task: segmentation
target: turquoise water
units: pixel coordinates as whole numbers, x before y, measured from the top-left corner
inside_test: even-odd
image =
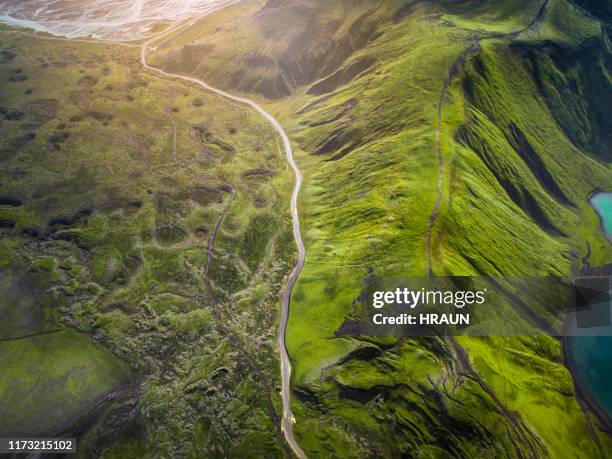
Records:
[[[582,383],[582,388],[592,400],[594,400],[603,411],[607,412],[608,416],[612,418],[612,337],[608,336],[582,336],[570,338],[568,342],[568,354],[573,363],[572,368],[574,374]]]
[[[612,241],[612,192],[599,192],[591,197],[590,202],[600,216],[604,230],[608,239]]]
[[[582,388],[592,400],[598,404],[602,411],[607,413],[612,419],[612,336],[582,336],[578,337],[570,337],[568,341],[568,356],[571,360],[574,374],[582,383]],[[601,218],[602,227],[608,239],[612,241],[612,192],[601,192],[592,196],[590,202]],[[607,334],[612,334],[612,329]]]

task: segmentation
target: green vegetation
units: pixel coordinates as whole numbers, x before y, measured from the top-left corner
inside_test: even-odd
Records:
[[[594,189],[612,189],[610,145],[612,95],[609,3],[583,0],[365,1],[248,0],[224,9],[163,40],[147,61],[170,72],[193,75],[221,88],[248,94],[270,108],[290,133],[305,180],[299,205],[308,258],[293,293],[286,341],[291,359],[296,438],[310,457],[605,457],[612,454],[612,438],[598,417],[579,400],[558,339],[549,337],[435,338],[405,339],[343,336],[339,331],[356,312],[367,281],[434,274],[507,276],[492,287],[499,310],[520,304],[515,322],[538,328],[533,316],[550,321],[546,300],[529,298],[511,276],[568,277],[612,265],[612,250],[587,199]],[[81,456],[95,451],[103,457],[281,457],[284,445],[278,431],[280,404],[276,334],[280,290],[294,260],[288,203],[293,179],[271,127],[255,113],[181,82],[157,78],[140,68],[138,47],[50,40],[4,31],[0,41],[0,290],[0,361],[0,414],[9,413],[12,430],[31,426],[56,433],[86,415]],[[47,396],[67,410],[40,419]],[[112,403],[98,403],[111,392]],[[553,298],[566,300],[560,288]]]
[[[281,457],[282,447],[276,424],[280,410],[279,371],[275,351],[278,294],[293,257],[288,210],[291,177],[271,126],[249,110],[202,91],[195,86],[152,76],[140,66],[138,47],[65,41],[6,31],[0,36],[0,79],[3,89],[0,95],[0,324],[0,431],[21,434],[70,432],[81,436],[80,456],[126,457],[264,454]],[[174,119],[178,148],[173,157]],[[214,234],[210,265],[207,253]]]
[[[3,366],[0,375],[0,422],[2,435],[55,435],[69,428],[77,428],[73,424],[79,421],[79,417],[86,414],[103,402],[105,398],[120,390],[129,380],[130,371],[121,364],[106,350],[98,346],[93,346],[86,335],[66,330],[54,333],[40,335],[27,339],[19,339],[0,343]]]
[[[436,275],[553,276],[568,278],[579,272],[611,264],[612,252],[586,199],[593,189],[611,189],[609,143],[611,98],[609,32],[599,2],[547,1],[385,2],[312,2],[307,9],[292,0],[265,2],[261,10],[252,2],[225,13],[209,17],[157,50],[155,62],[171,71],[194,74],[219,87],[246,92],[267,102],[300,148],[298,161],[306,176],[299,206],[307,251],[306,265],[293,292],[287,341],[293,367],[295,429],[301,446],[312,456],[356,457],[529,455],[534,457],[607,456],[612,450],[612,440],[591,412],[581,407],[558,340],[551,338],[474,338],[405,340],[344,337],[336,333],[358,303],[365,279],[427,274],[429,267]],[[531,315],[551,305],[531,303],[517,320],[531,323]],[[498,287],[516,294],[520,286],[507,283]],[[426,244],[431,220],[431,260]],[[440,190],[435,180],[441,174]]]

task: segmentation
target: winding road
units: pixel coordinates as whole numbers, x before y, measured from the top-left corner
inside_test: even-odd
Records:
[[[306,459],[306,455],[295,439],[293,431],[294,418],[291,409],[291,364],[286,347],[285,337],[289,315],[289,310],[291,293],[305,262],[305,249],[302,238],[297,203],[303,179],[302,173],[294,160],[292,147],[288,136],[276,119],[253,100],[233,95],[209,85],[203,81],[192,77],[167,72],[148,64],[146,59],[147,53],[152,43],[171,34],[185,30],[196,24],[202,17],[212,13],[210,11],[186,22],[179,22],[165,31],[148,38],[142,45],[131,43],[126,40],[81,39],[77,38],[39,35],[22,31],[4,30],[0,32],[9,34],[18,33],[38,39],[94,44],[105,44],[140,48],[140,60],[143,67],[147,70],[168,78],[177,79],[196,84],[205,90],[237,103],[249,106],[269,122],[282,140],[287,159],[295,175],[296,179],[291,198],[290,205],[294,238],[298,249],[298,259],[293,270],[289,276],[282,297],[281,321],[278,333],[278,344],[280,352],[282,387],[281,391],[283,412],[281,422],[281,427],[284,438],[295,455],[301,459]],[[210,258],[206,266],[207,271],[210,263]],[[225,6],[234,3],[229,1]],[[210,257],[210,249],[207,257]],[[217,221],[216,226],[221,222]]]
[[[295,439],[293,431],[294,418],[291,409],[291,364],[286,347],[285,337],[289,315],[290,300],[292,289],[304,265],[306,253],[301,234],[299,215],[297,205],[303,178],[302,173],[294,160],[292,147],[288,136],[276,119],[253,100],[233,95],[209,85],[203,81],[192,77],[167,72],[159,68],[149,65],[146,58],[148,49],[154,41],[179,29],[173,27],[172,29],[154,37],[145,42],[141,48],[141,64],[145,69],[159,74],[165,77],[183,80],[197,85],[210,92],[232,101],[251,107],[270,123],[282,140],[287,159],[295,175],[296,179],[290,202],[294,238],[298,249],[298,260],[287,281],[282,298],[281,324],[278,333],[278,344],[280,352],[282,388],[281,392],[283,409],[281,423],[283,434],[287,443],[298,458],[305,459],[306,455]],[[197,21],[191,21],[183,30],[187,29]]]

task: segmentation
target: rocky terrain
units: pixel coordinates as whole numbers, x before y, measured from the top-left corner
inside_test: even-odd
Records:
[[[308,457],[608,457],[612,452],[611,420],[579,392],[565,361],[563,340],[553,337],[437,337],[408,339],[355,336],[345,331],[364,306],[363,293],[371,281],[408,276],[491,276],[497,315],[522,328],[564,330],[555,313],[568,302],[561,283],[582,272],[609,273],[612,251],[588,198],[594,190],[612,190],[610,142],[612,8],[609,1],[567,0],[379,0],[247,0],[200,18],[152,46],[147,62],[168,72],[199,78],[216,87],[256,100],[276,117],[290,135],[304,180],[299,202],[307,261],[293,290],[286,339],[292,366],[292,404],[295,438]],[[0,31],[0,132],[0,289],[0,354],[7,356],[0,372],[0,430],[5,434],[25,432],[35,422],[41,434],[78,433],[84,457],[291,457],[280,428],[280,373],[276,340],[282,287],[296,257],[288,207],[293,181],[274,131],[258,114],[186,83],[159,78],[140,67],[139,43],[75,43],[35,37],[6,28]],[[558,279],[559,286],[534,297],[520,279]]]

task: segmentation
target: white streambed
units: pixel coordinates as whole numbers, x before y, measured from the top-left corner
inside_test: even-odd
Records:
[[[160,22],[174,21],[207,13],[234,2],[235,0],[77,0],[0,0],[0,22],[16,26],[24,27],[60,36],[71,37],[90,37],[107,40],[130,40],[147,37],[150,33],[153,25]]]

